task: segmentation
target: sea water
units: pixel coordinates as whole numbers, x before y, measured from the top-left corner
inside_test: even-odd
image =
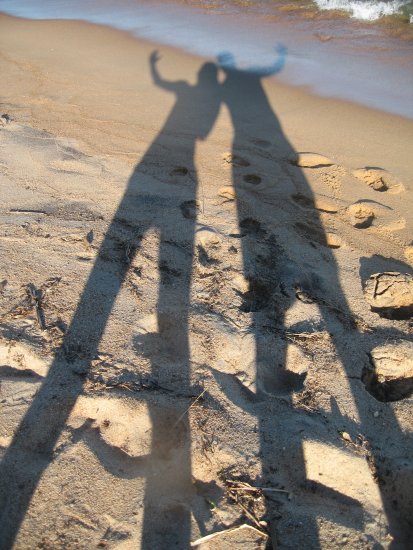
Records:
[[[9,14],[34,19],[73,19],[105,24],[163,44],[172,45],[194,53],[216,58],[223,52],[231,52],[238,66],[245,68],[270,66],[274,62],[278,45],[285,47],[287,52],[285,68],[275,77],[287,83],[304,86],[319,95],[344,99],[403,116],[413,118],[413,25],[409,23],[413,11],[411,0],[284,0],[41,0],[0,0],[0,10]]]

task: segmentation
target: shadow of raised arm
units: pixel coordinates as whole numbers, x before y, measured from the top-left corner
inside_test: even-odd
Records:
[[[282,44],[278,44],[275,49],[278,54],[277,58],[272,65],[264,66],[255,66],[245,67],[241,69],[236,66],[235,58],[233,54],[229,52],[221,52],[217,57],[220,67],[224,70],[235,70],[240,71],[261,77],[271,76],[281,71],[284,67],[287,54],[287,48]]]
[[[151,76],[156,86],[160,87],[168,91],[176,92],[179,87],[179,82],[174,82],[168,81],[162,78],[157,67],[157,63],[161,58],[158,51],[154,50],[151,54],[149,59],[150,63]]]

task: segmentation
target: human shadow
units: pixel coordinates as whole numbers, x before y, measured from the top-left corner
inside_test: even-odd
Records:
[[[108,228],[68,330],[51,366],[47,376],[20,424],[3,458],[0,469],[0,549],[12,548],[40,478],[54,459],[56,445],[77,400],[83,391],[86,376],[96,355],[115,302],[144,236],[151,229],[159,234],[159,266],[160,277],[157,310],[158,333],[151,335],[153,347],[166,353],[174,367],[174,377],[182,395],[191,395],[189,364],[188,325],[189,295],[191,279],[195,221],[194,208],[197,190],[197,175],[194,159],[196,141],[205,139],[214,124],[221,103],[216,64],[206,62],[199,70],[197,81],[193,86],[184,81],[171,82],[163,79],[158,69],[159,54],[155,50],[150,57],[150,70],[155,85],[175,95],[175,103],[164,125],[131,175],[124,195]],[[190,436],[187,410],[191,401],[188,397],[172,400],[164,410],[152,400],[147,401],[153,434],[150,455],[145,464],[146,487],[145,491],[142,548],[149,550],[168,547],[188,548],[190,540],[190,511],[186,504],[191,488]],[[171,266],[176,254],[169,237],[179,231],[179,281],[171,282]],[[166,375],[157,360],[151,361],[153,378],[160,383]],[[84,431],[90,439],[95,433],[85,426]],[[137,474],[139,460],[129,467]],[[157,192],[151,193],[151,185],[157,186]]]
[[[245,276],[250,285],[240,310],[251,313],[251,329],[255,338],[256,365],[255,398],[269,404],[278,398],[290,400],[291,394],[300,390],[305,382],[306,372],[290,372],[286,367],[287,345],[291,338],[285,322],[287,310],[299,300],[317,304],[324,324],[324,331],[329,334],[339,363],[349,384],[360,421],[354,422],[335,407],[328,418],[331,423],[354,434],[362,433],[370,441],[368,459],[379,487],[393,542],[392,548],[407,548],[411,526],[408,512],[398,510],[394,489],[386,480],[386,450],[374,445],[375,434],[366,400],[370,399],[360,379],[362,368],[368,364],[368,351],[384,338],[379,332],[371,334],[358,326],[341,286],[338,264],[327,242],[326,233],[315,205],[313,193],[302,170],[294,162],[296,152],[285,135],[265,91],[263,79],[281,71],[286,61],[286,48],[277,46],[278,56],[274,63],[266,67],[238,68],[233,54],[226,52],[219,55],[218,62],[226,77],[222,85],[222,100],[228,109],[234,130],[231,155],[232,181],[235,190],[240,243]],[[268,408],[256,406],[261,441],[262,485],[274,483],[274,479],[295,484],[290,489],[300,491],[300,497],[309,504],[302,516],[296,499],[292,506],[287,502],[282,503],[290,518],[295,516],[294,535],[289,531],[289,547],[320,548],[317,520],[320,515],[328,517],[335,506],[345,506],[353,527],[362,528],[364,519],[358,502],[345,503],[345,498],[318,484],[309,483],[306,477],[306,463],[303,447],[306,436],[293,437],[282,424],[282,419],[269,418]],[[392,409],[388,408],[385,413],[393,444],[406,446],[410,437],[402,432]],[[278,535],[279,503],[267,499],[270,530],[274,540]],[[327,434],[320,421],[318,430],[331,442],[331,431]],[[225,385],[224,375],[214,372],[219,384]],[[337,513],[333,522],[348,521]],[[275,430],[277,434],[271,439],[268,434]],[[265,209],[260,209],[259,202],[265,202]],[[282,474],[282,463],[289,474]]]
[[[287,52],[280,45],[276,62],[267,68],[238,69],[232,54],[220,55],[219,62],[226,78],[222,84],[218,84],[216,64],[203,64],[196,85],[164,80],[157,67],[159,57],[154,51],[149,62],[154,84],[176,95],[176,101],[164,125],[133,172],[124,195],[108,229],[69,328],[45,380],[17,430],[0,466],[0,549],[11,549],[38,483],[55,456],[55,448],[75,404],[84,389],[85,378],[96,355],[115,302],[145,235],[152,229],[159,233],[158,265],[160,277],[157,307],[157,331],[140,339],[151,363],[151,375],[161,386],[166,376],[170,383],[171,369],[181,398],[173,394],[164,408],[154,399],[147,400],[152,426],[151,450],[147,456],[126,460],[122,453],[105,448],[95,428],[87,423],[75,435],[86,440],[100,457],[105,467],[124,469],[118,474],[126,479],[141,476],[146,479],[142,541],[143,550],[174,547],[185,549],[190,547],[190,497],[192,489],[188,408],[193,391],[191,386],[188,329],[196,211],[197,173],[194,160],[196,140],[205,139],[215,122],[222,100],[230,112],[234,133],[231,162],[237,212],[244,272],[250,288],[243,296],[242,311],[250,314],[256,349],[256,393],[251,398],[259,426],[263,484],[291,480],[307,503],[307,515],[295,523],[291,538],[296,547],[316,548],[320,546],[317,521],[320,510],[328,519],[332,503],[352,510],[345,517],[361,528],[362,520],[359,502],[321,484],[307,484],[301,425],[293,429],[296,443],[291,446],[292,435],[282,423],[284,417],[274,418],[268,411],[281,410],[291,394],[304,386],[305,374],[286,369],[288,334],[285,313],[299,298],[318,305],[357,404],[360,422],[356,423],[332,408],[331,420],[353,434],[358,430],[374,440],[367,407],[362,404],[367,394],[359,377],[373,339],[358,328],[341,287],[337,263],[329,247],[310,186],[301,170],[287,161],[296,154],[282,129],[264,90],[263,78],[278,73],[284,66]],[[392,491],[382,486],[382,497],[396,548],[402,548],[407,537],[406,522],[395,507]],[[406,439],[391,409],[385,412],[393,443]],[[277,538],[279,502],[267,500],[271,536]],[[386,466],[382,451],[372,447],[371,462],[379,477]],[[286,506],[290,520],[298,515],[295,501]],[[317,264],[327,265],[327,271],[318,272]],[[226,385],[219,373],[214,373],[219,384]],[[171,234],[178,233],[180,238],[171,244]],[[179,247],[179,271],[174,265]],[[328,440],[332,433],[319,428]],[[288,475],[283,475],[281,467],[289,468]],[[170,367],[166,371],[162,355]],[[156,193],[151,192],[151,185],[157,186]],[[280,397],[281,407],[273,403]],[[238,406],[246,406],[243,397]],[[288,447],[288,458],[282,455]]]

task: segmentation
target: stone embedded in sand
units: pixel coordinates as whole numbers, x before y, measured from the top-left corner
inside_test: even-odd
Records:
[[[202,246],[205,250],[209,250],[211,248],[215,248],[219,245],[220,241],[219,235],[214,231],[210,229],[202,229],[196,232],[196,240],[197,244]]]
[[[364,295],[372,310],[385,317],[396,318],[409,318],[413,313],[413,276],[409,274],[405,274],[397,272],[384,272],[373,274],[366,282],[364,288]]]
[[[352,225],[357,228],[365,228],[369,227],[372,223],[374,218],[374,213],[372,209],[364,204],[360,203],[354,203],[348,207],[348,211],[350,219]]]
[[[334,162],[327,157],[319,154],[306,152],[296,154],[290,158],[290,162],[295,165],[301,167],[316,168],[320,167],[331,166],[335,164]]]
[[[325,237],[327,246],[330,248],[337,248],[341,247],[342,243],[342,242],[339,236],[333,233],[326,233]]]
[[[372,368],[364,370],[362,377],[368,391],[380,401],[393,401],[401,399],[409,395],[413,392],[413,342],[403,340],[396,342],[384,344],[373,349],[370,353]]]
[[[333,203],[322,198],[316,197],[314,200],[314,205],[316,209],[325,212],[330,213],[334,213],[338,212],[338,207]]]
[[[234,187],[230,186],[224,186],[220,188],[217,195],[228,200],[234,200],[236,195],[236,193]]]
[[[413,245],[409,245],[411,246],[407,246],[404,251],[405,258],[407,259],[409,263],[413,265]]]
[[[407,341],[401,341],[397,342],[384,344],[373,349],[370,353],[377,377],[380,382],[410,378],[413,378],[413,342]]]

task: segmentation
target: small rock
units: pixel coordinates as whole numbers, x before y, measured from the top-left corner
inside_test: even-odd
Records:
[[[350,217],[350,221],[353,226],[357,228],[365,228],[369,227],[372,223],[374,218],[374,213],[372,209],[365,205],[361,203],[354,203],[348,207],[348,212]]]
[[[373,349],[370,354],[374,365],[375,372],[379,381],[381,382],[409,378],[413,378],[413,342],[403,340],[397,342],[384,344]]]
[[[333,203],[321,198],[316,197],[314,201],[314,205],[316,209],[325,212],[330,213],[334,213],[338,212],[338,207]]]
[[[86,237],[86,241],[91,245],[94,239],[94,234],[93,230],[91,230],[87,233]]]
[[[210,229],[202,229],[196,232],[196,238],[197,244],[199,244],[205,249],[214,248],[218,246],[220,242],[219,235],[214,231]]]
[[[413,265],[413,245],[409,245],[411,246],[407,246],[404,251],[404,254],[409,263]]]
[[[342,243],[342,242],[339,236],[333,233],[326,233],[326,243],[329,248],[337,248],[341,247]]]
[[[295,165],[301,167],[316,168],[320,167],[331,166],[335,164],[334,162],[327,157],[323,156],[319,154],[307,152],[299,153],[290,158],[290,162]]]
[[[374,273],[366,282],[364,288],[364,295],[372,310],[384,317],[395,318],[399,319],[408,318],[413,314],[413,275],[395,272]]]
[[[218,196],[222,197],[228,200],[234,200],[236,195],[236,193],[234,187],[230,186],[224,186],[220,188],[218,192]]]
[[[364,370],[362,378],[369,392],[380,401],[394,401],[410,395],[413,391],[413,343],[405,340],[384,344],[373,349],[370,353],[372,367]],[[377,417],[379,413],[376,411],[373,416]]]

